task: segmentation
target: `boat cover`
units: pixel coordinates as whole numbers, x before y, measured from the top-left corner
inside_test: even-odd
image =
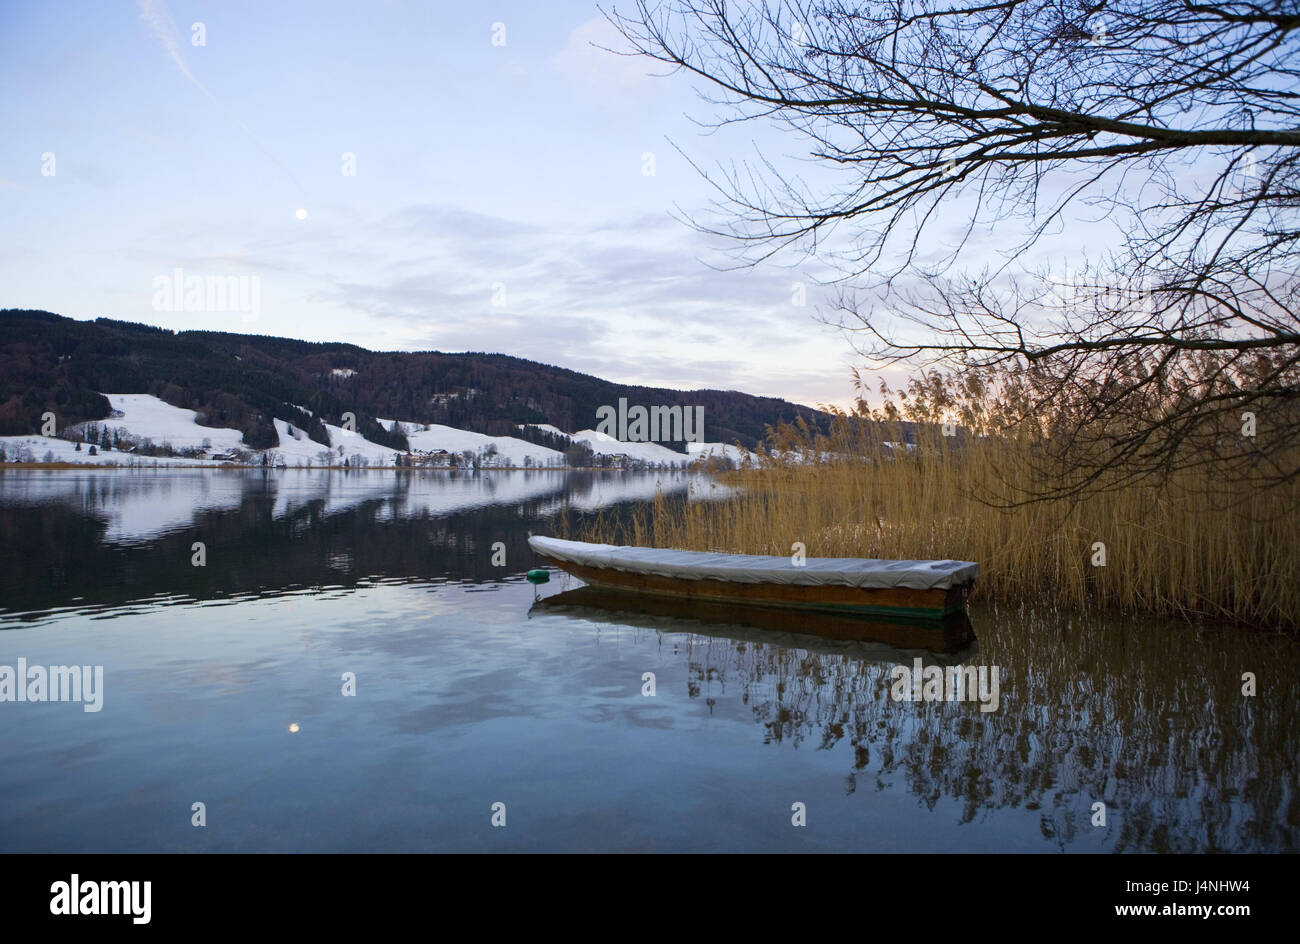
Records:
[[[975,581],[979,570],[978,563],[948,560],[938,561],[909,561],[854,558],[807,558],[801,566],[795,566],[791,557],[745,555],[585,543],[538,536],[529,537],[530,547],[539,554],[558,562],[683,579],[711,579],[742,583],[805,585],[832,585],[871,588],[945,589]]]

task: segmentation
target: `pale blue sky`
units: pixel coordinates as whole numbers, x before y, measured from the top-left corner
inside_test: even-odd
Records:
[[[253,332],[390,349],[488,350],[514,354],[636,384],[737,389],[811,404],[850,401],[850,352],[842,336],[817,321],[819,295],[811,283],[807,308],[792,305],[792,285],[802,274],[780,266],[721,273],[719,249],[668,215],[675,205],[690,214],[706,208],[709,188],[669,143],[670,138],[701,163],[799,149],[757,124],[707,137],[686,116],[710,117],[683,78],[650,79],[646,60],[615,57],[588,44],[618,41],[590,2],[468,4],[400,2],[253,3],[141,2],[4,5],[0,10],[0,117],[5,133],[0,155],[0,307],[36,307],[79,318],[110,317],[165,326]],[[260,307],[255,321],[237,312],[156,312],[153,283],[180,267],[187,275],[259,277]],[[356,176],[341,174],[344,152],[355,154]],[[505,46],[492,45],[494,23],[505,24]],[[206,45],[192,45],[194,22],[203,23]],[[655,175],[642,173],[645,152],[655,155]],[[55,175],[41,174],[53,153]]]

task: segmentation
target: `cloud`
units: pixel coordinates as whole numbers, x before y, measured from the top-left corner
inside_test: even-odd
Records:
[[[156,228],[145,244],[125,248],[147,277],[180,266],[196,273],[262,273],[266,331],[319,340],[347,340],[376,349],[498,352],[559,365],[621,382],[689,389],[708,387],[787,397],[800,402],[841,401],[849,394],[848,368],[839,362],[847,349],[838,333],[816,322],[817,285],[809,278],[806,308],[792,305],[791,284],[800,274],[774,267],[719,272],[698,261],[710,254],[706,237],[660,213],[580,224],[561,218],[542,225],[429,201],[384,211],[342,212],[303,231],[290,222],[251,243],[242,220],[178,220],[175,226]],[[494,305],[494,283],[503,284],[505,305]]]
[[[168,8],[163,0],[137,0],[141,17],[182,74],[216,105],[220,106],[212,94],[192,73],[182,52],[178,30]]]
[[[615,93],[622,93],[650,87],[657,62],[645,57],[631,54],[631,48],[626,38],[602,15],[582,23],[572,31],[565,46],[555,57],[556,64],[561,70],[594,86]]]
[[[184,55],[179,31],[164,0],[137,0],[141,18],[162,46],[164,50],[185,78],[191,83],[267,157],[287,175],[301,195],[305,192],[297,177],[288,166],[271,152],[234,113],[220,102],[216,97],[192,72]]]
[[[808,396],[839,399],[847,388],[847,368],[818,375],[834,335],[813,319],[816,296],[810,283],[808,308],[791,305],[791,272],[759,269],[719,272],[696,261],[704,249],[702,237],[681,225],[655,216],[641,219],[645,226],[539,227],[449,207],[416,204],[363,227],[378,251],[393,247],[388,265],[358,267],[355,279],[339,274],[321,277],[332,287],[313,293],[313,301],[331,304],[353,319],[384,321],[383,335],[405,348],[495,351],[548,362],[627,382],[684,388],[711,387],[794,396],[797,388],[785,381],[772,388],[768,382],[801,369],[822,379]],[[494,282],[504,287],[505,305],[493,305]]]

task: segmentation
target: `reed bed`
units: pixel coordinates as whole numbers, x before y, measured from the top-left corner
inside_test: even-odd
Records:
[[[1032,436],[950,437],[935,427],[917,428],[914,449],[889,444],[878,434],[849,445],[789,432],[759,464],[719,475],[729,492],[720,499],[683,501],[664,498],[620,521],[599,518],[587,523],[578,537],[605,542],[754,554],[791,555],[799,542],[810,556],[972,560],[982,565],[975,598],[1019,604],[1106,609],[1137,614],[1237,621],[1291,632],[1300,628],[1300,483],[1263,487],[1247,478],[1226,480],[1211,466],[1179,470],[1162,479],[1099,489],[1081,496],[1015,500],[1040,490],[1044,474],[1067,480],[1081,469],[1046,467]]]

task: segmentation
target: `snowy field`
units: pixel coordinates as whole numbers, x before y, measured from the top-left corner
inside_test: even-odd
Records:
[[[212,456],[242,451],[251,463],[291,467],[352,466],[393,467],[400,452],[366,439],[361,434],[326,424],[330,445],[312,441],[304,431],[279,418],[273,421],[280,443],[263,453],[246,448],[239,430],[201,426],[194,411],[174,407],[153,396],[141,394],[106,394],[114,411],[113,417],[72,428],[84,433],[89,426],[110,433],[118,447],[109,452],[101,447],[92,456],[86,443],[78,450],[71,440],[36,435],[0,437],[4,462],[48,462],[148,468],[212,464]],[[392,429],[395,423],[405,432],[413,452],[434,453],[441,450],[461,458],[468,451],[481,466],[558,468],[566,465],[563,453],[510,436],[489,436],[448,426],[379,420],[385,428]],[[751,454],[735,446],[718,443],[687,443],[687,455],[655,443],[626,442],[590,429],[569,434],[553,426],[541,424],[535,427],[585,444],[595,455],[624,455],[643,462],[679,467],[709,455],[740,461]],[[166,446],[174,450],[203,450],[203,458],[150,457],[128,451],[132,445]]]
[[[485,453],[490,445],[494,447],[499,460],[497,464],[524,467],[526,458],[534,466],[561,466],[565,463],[563,453],[511,437],[493,437],[438,424],[424,425],[409,423],[399,423],[401,430],[406,433],[411,449],[425,452],[432,452],[439,449],[452,453],[472,452],[478,455]],[[391,421],[380,421],[384,425],[391,429]]]

